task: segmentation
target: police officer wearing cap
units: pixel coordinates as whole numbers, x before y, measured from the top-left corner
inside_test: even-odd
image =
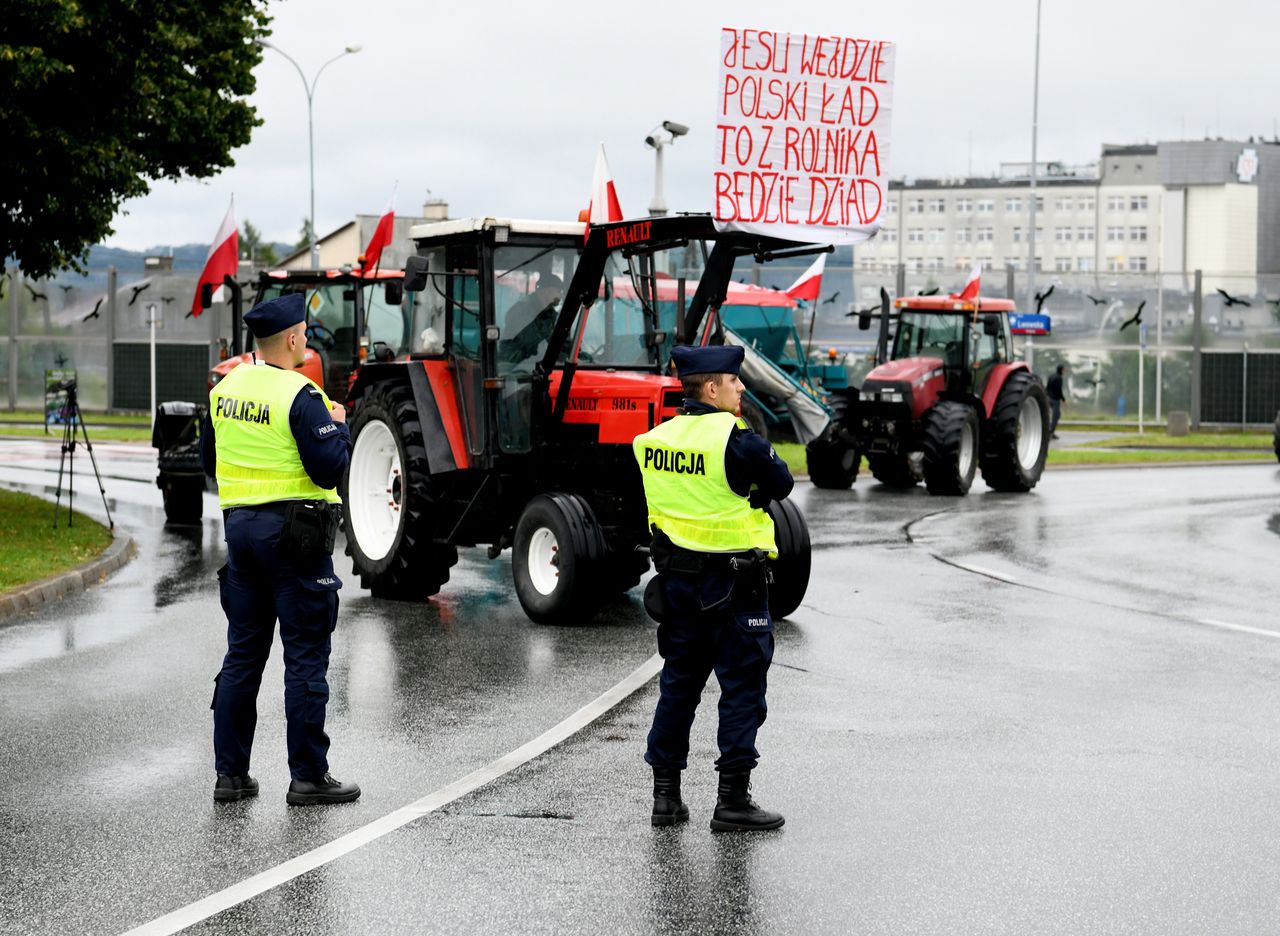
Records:
[[[654,774],[653,826],[670,825],[687,820],[689,812],[680,796],[680,775],[687,765],[690,730],[704,686],[713,671],[721,686],[718,733],[718,796],[710,828],[719,831],[773,830],[783,825],[782,815],[759,808],[749,794],[750,774],[758,762],[756,733],[766,716],[766,676],[774,652],[773,625],[768,608],[766,557],[776,557],[773,523],[765,509],[772,500],[785,498],[794,486],[791,473],[765,440],[753,432],[737,414],[744,387],[738,376],[745,352],[739,346],[674,347],[671,355],[686,395],[681,414],[634,439],[633,449],[641,470],[653,540],[652,555],[658,572],[646,591],[645,606],[658,622],[658,646],[664,662],[660,680],[660,696],[644,755]]]
[[[284,658],[288,761],[292,779],[285,799],[292,805],[350,802],[360,797],[359,786],[334,779],[328,770],[329,739],[324,730],[330,638],[337,621],[339,580],[334,573],[331,555],[340,499],[335,489],[348,464],[351,446],[343,406],[333,404],[320,388],[296,370],[304,361],[306,335],[304,295],[295,292],[256,306],[244,319],[257,340],[256,365],[241,364],[214,386],[202,434],[202,455],[205,471],[217,478],[227,546],[227,563],[219,572],[221,601],[228,618],[228,647],[214,690],[215,801],[233,801],[257,795],[259,783],[248,774],[257,715],[256,698],[278,619]]]

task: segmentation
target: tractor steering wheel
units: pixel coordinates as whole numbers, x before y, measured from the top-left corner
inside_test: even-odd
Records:
[[[324,325],[318,321],[314,321],[308,324],[305,333],[309,343],[313,340],[317,342],[322,349],[328,350],[333,348],[336,344],[336,337],[333,332]]]

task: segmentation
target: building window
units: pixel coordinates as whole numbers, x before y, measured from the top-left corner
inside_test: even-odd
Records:
[[[1148,208],[1148,195],[1135,195],[1131,197],[1129,206],[1131,211],[1146,211]]]
[[[981,269],[984,271],[991,271],[995,266],[991,257],[980,258]]]
[[[1037,195],[1036,200],[1036,208],[1037,212],[1043,211],[1045,206],[1043,197]]]
[[[1131,272],[1146,272],[1148,268],[1146,257],[1130,257],[1128,260],[1128,270]]]
[[[1122,257],[1109,256],[1106,260],[1107,268],[1107,272],[1122,272],[1124,269],[1124,262]]]
[[[912,273],[916,273],[920,272],[921,261],[920,258],[911,257],[906,259],[905,264],[906,271]]]
[[[1094,257],[1078,257],[1076,261],[1077,264],[1076,269],[1080,272],[1094,272]]]
[[[916,243],[923,242],[924,238],[924,229],[917,227],[910,227],[907,232],[907,240],[911,243]]]
[[[887,214],[892,215],[897,214],[898,207],[898,203],[896,199],[889,199],[887,202]]]
[[[863,256],[861,263],[862,269],[865,271],[871,271],[876,265],[876,261],[872,258]]]
[[[1077,230],[1077,240],[1092,242],[1095,240],[1095,231],[1093,227],[1079,227]]]
[[[1013,227],[1011,231],[1011,238],[1013,243],[1021,243],[1022,239],[1023,229],[1020,227]]]
[[[1072,240],[1072,228],[1068,227],[1055,227],[1055,241],[1060,242],[1068,242]]]
[[[956,200],[955,206],[957,214],[967,214],[973,212],[973,200],[969,198],[961,198]]]
[[[1145,226],[1129,227],[1129,241],[1147,242],[1147,229]]]
[[[1004,201],[1004,209],[1006,212],[1013,213],[1021,212],[1023,209],[1022,200],[1018,197],[1006,197]]]
[[[945,241],[946,229],[941,227],[936,227],[929,230],[929,241],[932,243],[941,243]]]
[[[994,232],[993,228],[987,227],[977,228],[977,242],[992,242],[994,239]]]
[[[1078,210],[1083,211],[1094,211],[1096,203],[1094,196],[1087,196],[1079,199]]]
[[[953,262],[953,270],[959,272],[968,272],[972,267],[972,259],[964,256],[957,256]]]
[[[924,207],[924,203],[923,199],[912,199],[907,202],[908,214],[916,214],[923,213]]]
[[[1058,198],[1056,201],[1056,209],[1060,211],[1071,211],[1073,208],[1073,200],[1070,198]]]
[[[928,211],[931,213],[945,213],[945,200],[941,198],[936,198],[928,200]]]
[[[893,228],[882,228],[876,239],[886,243],[897,243],[897,230]]]
[[[980,213],[993,213],[995,204],[994,199],[979,199],[976,204],[977,212]]]
[[[1070,272],[1072,268],[1072,262],[1071,258],[1061,257],[1055,258],[1055,268],[1056,272]]]
[[[1121,211],[1125,209],[1126,205],[1126,200],[1124,196],[1114,195],[1107,197],[1107,211]]]
[[[1121,242],[1125,240],[1125,228],[1118,226],[1109,226],[1106,230],[1106,238],[1108,242]]]
[[[938,272],[943,269],[944,259],[940,257],[932,257],[927,259],[926,268],[927,270],[933,272]]]
[[[1004,260],[1004,266],[1012,268],[1015,270],[1022,270],[1023,258],[1012,256],[1006,256]]]
[[[956,234],[956,241],[959,243],[968,243],[972,241],[972,230],[968,227],[957,229]]]

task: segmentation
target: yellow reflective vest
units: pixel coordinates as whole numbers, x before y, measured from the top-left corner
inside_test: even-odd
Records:
[[[320,488],[308,476],[303,466],[289,422],[290,409],[299,391],[310,386],[319,391],[327,409],[331,401],[310,379],[300,373],[270,366],[243,364],[233,370],[210,391],[210,409],[216,447],[216,474],[219,490],[219,507],[226,508],[292,500],[317,500],[340,503],[336,490]]]
[[[775,558],[777,554],[773,523],[766,511],[752,507],[747,497],[740,496],[729,487],[725,471],[725,450],[734,426],[745,429],[747,424],[730,413],[681,415],[637,436],[632,449],[640,467],[647,503],[649,523],[665,533],[676,545],[692,551],[715,553],[762,549]]]

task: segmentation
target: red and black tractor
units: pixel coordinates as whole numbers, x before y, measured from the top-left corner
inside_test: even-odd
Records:
[[[931,494],[962,495],[968,492],[979,467],[986,484],[997,491],[1027,492],[1038,483],[1046,461],[1049,437],[1049,407],[1046,392],[1026,363],[1013,360],[1009,315],[1016,308],[1012,300],[988,299],[959,300],[941,296],[898,298],[890,312],[887,294],[883,294],[876,368],[865,377],[854,403],[844,414],[844,424],[877,481],[893,487],[912,487],[922,479]],[[860,325],[868,329],[870,316],[864,314]],[[890,341],[890,320],[895,323]]]
[[[418,296],[423,346],[403,360],[365,363],[351,387],[352,460],[342,489],[347,550],[362,584],[378,597],[417,601],[435,595],[448,580],[460,547],[487,545],[490,559],[511,548],[515,591],[529,618],[540,623],[585,624],[605,601],[635,586],[649,567],[647,518],[642,483],[631,449],[633,438],[676,414],[682,398],[681,384],[667,373],[671,345],[717,340],[718,316],[738,256],[792,256],[821,249],[752,235],[717,232],[707,215],[684,215],[598,225],[478,218],[423,224],[412,231],[419,252],[406,263],[404,289]],[[809,539],[803,516],[792,502],[771,504],[779,549],[770,607],[779,618],[798,608],[809,578]],[[678,288],[658,290],[660,280],[674,280]]]

